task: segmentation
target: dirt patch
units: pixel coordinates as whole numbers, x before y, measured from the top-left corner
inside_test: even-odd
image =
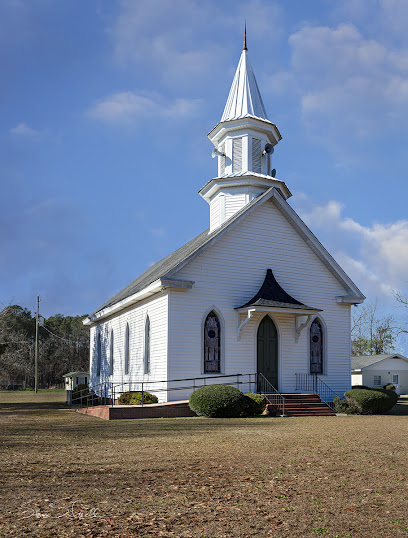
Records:
[[[324,535],[331,537],[382,537],[408,535],[408,510],[407,455],[408,437],[407,418],[403,416],[369,416],[227,419],[181,418],[105,422],[88,416],[51,409],[8,409],[0,410],[2,459],[1,488],[1,536],[64,536],[239,537],[290,537]]]

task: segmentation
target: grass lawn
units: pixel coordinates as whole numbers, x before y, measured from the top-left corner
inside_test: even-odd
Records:
[[[401,415],[282,418],[214,419],[194,418],[106,421],[61,409],[61,392],[55,392],[54,401],[32,401],[46,394],[31,394],[28,402],[14,401],[15,395],[2,392],[0,396],[1,453],[2,460],[0,518],[1,536],[172,537],[297,537],[323,535],[330,537],[377,537],[408,536],[408,416]]]

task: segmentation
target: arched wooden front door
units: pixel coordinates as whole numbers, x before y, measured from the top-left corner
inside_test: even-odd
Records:
[[[276,327],[271,318],[268,315],[264,317],[259,326],[257,336],[257,372],[262,373],[269,382],[278,390],[278,335]]]

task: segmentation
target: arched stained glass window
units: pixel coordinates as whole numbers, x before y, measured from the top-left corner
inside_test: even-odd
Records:
[[[110,375],[113,375],[114,369],[114,334],[113,330],[111,330],[110,345]]]
[[[204,373],[221,373],[221,328],[219,319],[217,315],[214,311],[211,311],[206,318],[204,325]]]
[[[96,356],[96,376],[99,377],[101,373],[101,336],[99,332],[97,336]]]
[[[150,343],[151,335],[150,324],[150,320],[148,316],[147,316],[146,320],[145,329],[145,344],[144,365],[144,373],[149,373],[150,369]]]
[[[310,330],[310,374],[323,374],[323,328],[321,323],[318,318],[315,318],[311,325]]]
[[[125,340],[124,345],[125,343],[124,356],[124,374],[127,375],[129,374],[129,365],[130,345],[130,335],[129,326],[127,322],[125,332]]]

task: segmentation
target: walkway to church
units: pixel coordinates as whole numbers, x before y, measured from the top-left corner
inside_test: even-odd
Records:
[[[191,417],[196,415],[189,407],[188,400],[180,400],[171,402],[142,405],[99,405],[77,409],[77,412],[101,418],[107,420],[157,418]],[[310,416],[336,416],[336,414],[329,406],[322,402],[317,395],[303,394],[283,394],[286,401],[285,416],[289,417]],[[266,414],[274,416],[280,413],[270,404],[268,404]]]

